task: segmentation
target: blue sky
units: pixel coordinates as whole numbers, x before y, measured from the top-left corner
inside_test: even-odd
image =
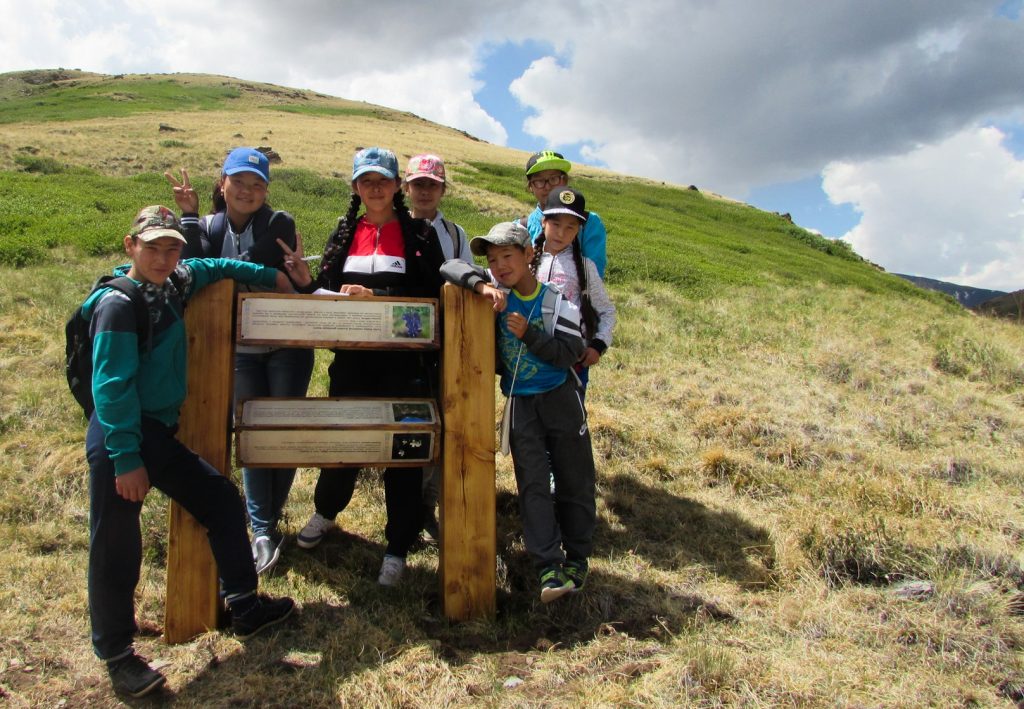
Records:
[[[41,2],[0,1],[0,71],[65,66],[106,73],[201,72],[296,87],[406,110],[485,140],[530,152],[551,146],[573,160],[627,174],[712,191],[772,211],[790,213],[798,225],[847,240],[858,253],[887,269],[994,289],[1016,290],[1024,283],[1024,0],[768,0],[758,3],[697,0],[568,0],[555,4],[541,0],[455,0],[439,3],[250,0],[241,18],[236,4],[218,0],[125,0]],[[236,49],[225,37],[245,37]]]

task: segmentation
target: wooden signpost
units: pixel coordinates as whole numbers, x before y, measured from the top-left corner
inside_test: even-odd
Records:
[[[179,439],[223,474],[230,475],[230,415],[233,387],[233,344],[231,336],[234,312],[234,281],[223,280],[200,291],[190,300],[185,316],[188,344],[188,394],[180,416]],[[217,627],[222,606],[218,596],[218,575],[205,529],[177,503],[171,502],[167,559],[164,637],[169,644],[183,642],[198,634]]]
[[[446,285],[442,293],[443,324],[439,324],[437,301],[430,299],[363,298],[245,294],[239,296],[237,331],[234,325],[233,282],[225,281],[202,290],[191,302],[185,316],[189,343],[189,394],[180,419],[180,439],[226,475],[230,472],[230,442],[234,344],[373,349],[437,349],[443,329],[441,402],[419,399],[257,399],[241,403],[237,416],[239,464],[308,467],[348,465],[423,466],[441,459],[440,530],[440,579],[444,613],[452,621],[491,616],[495,610],[495,573],[496,551],[494,461],[494,316],[490,302],[456,286]],[[216,626],[223,607],[217,597],[217,575],[204,528],[172,502],[168,552],[165,640],[178,643]]]

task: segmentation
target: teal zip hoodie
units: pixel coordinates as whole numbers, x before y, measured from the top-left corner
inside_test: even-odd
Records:
[[[159,421],[169,427],[177,424],[180,408],[186,396],[187,342],[183,318],[184,303],[205,286],[225,278],[271,288],[276,284],[277,270],[248,262],[217,258],[213,259],[187,259],[175,268],[184,292],[179,292],[170,279],[162,285],[137,282],[147,302],[152,325],[152,342],[140,352],[134,308],[126,295],[108,288],[102,288],[88,298],[82,308],[83,316],[90,321],[90,333],[93,339],[93,375],[92,386],[97,415],[117,476],[143,466],[141,455],[141,418],[145,416]],[[126,276],[131,266],[125,265],[115,269],[115,275]]]

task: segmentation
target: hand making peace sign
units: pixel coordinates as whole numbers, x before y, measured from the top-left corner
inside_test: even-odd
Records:
[[[175,203],[183,213],[189,213],[193,214],[198,213],[199,207],[199,197],[191,185],[187,170],[181,167],[181,182],[179,182],[170,171],[164,173],[173,190]]]
[[[308,264],[304,259],[303,241],[300,233],[296,231],[296,245],[294,251],[282,239],[278,238],[277,242],[284,254],[284,268],[295,286],[304,287],[313,281]]]

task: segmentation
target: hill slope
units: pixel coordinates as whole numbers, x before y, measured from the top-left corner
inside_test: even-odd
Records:
[[[609,286],[620,313],[613,347],[593,373],[587,402],[599,468],[598,531],[588,591],[547,607],[539,604],[519,533],[511,465],[498,459],[499,615],[492,621],[449,626],[436,608],[436,551],[426,547],[411,555],[409,581],[394,592],[381,593],[374,576],[383,548],[383,494],[377,477],[363,474],[355,500],[338,520],[343,529],[310,553],[289,546],[267,590],[294,595],[304,605],[300,618],[268,638],[244,644],[216,632],[174,648],[160,644],[166,506],[154,493],[142,512],[147,558],[138,605],[142,652],[166,662],[172,693],[182,706],[286,703],[307,706],[453,706],[644,705],[671,706],[1011,706],[1024,695],[1021,540],[1024,536],[1024,335],[1019,327],[968,314],[950,301],[869,266],[844,248],[742,204],[643,180],[582,168],[574,180],[609,225]],[[116,704],[89,649],[84,583],[88,506],[82,422],[60,379],[60,326],[96,274],[118,261],[117,241],[140,204],[171,201],[162,170],[186,166],[207,191],[226,150],[239,143],[267,143],[283,156],[271,183],[274,206],[294,213],[314,252],[347,203],[347,171],[356,146],[383,143],[403,155],[434,148],[450,161],[454,181],[444,210],[474,234],[530,208],[520,173],[526,157],[404,113],[290,89],[206,76],[114,77],[45,74],[0,77],[0,478],[0,542],[7,551],[0,576],[0,693],[13,706]],[[287,532],[294,534],[310,513],[314,471],[302,470],[288,506]],[[311,395],[323,395],[328,352],[319,351]]]

